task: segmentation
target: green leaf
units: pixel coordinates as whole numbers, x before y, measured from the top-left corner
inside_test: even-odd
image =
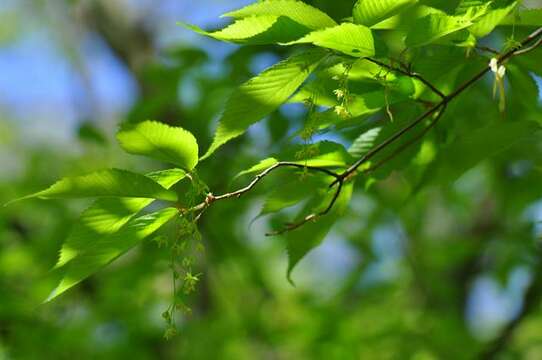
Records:
[[[485,15],[488,11],[493,1],[489,0],[461,0],[457,7],[455,11],[455,16],[461,16],[468,19],[473,20],[481,17]]]
[[[285,16],[304,26],[313,30],[337,25],[335,21],[325,13],[301,1],[295,0],[275,0],[271,1],[261,1],[247,6],[241,9],[226,13],[222,16],[237,18],[235,19],[245,18],[251,16],[271,15],[278,16]]]
[[[334,178],[328,175],[319,173],[309,172],[298,176],[290,177],[289,180],[282,182],[266,195],[265,201],[259,216],[265,215],[276,212],[296,204],[320,191],[328,189],[329,184],[333,182]]]
[[[212,144],[202,159],[206,158],[221,146],[230,140],[243,134],[247,128],[275,110],[289,98],[314,70],[323,59],[326,54],[321,51],[308,51],[291,57],[273,66],[247,82],[236,89],[228,100],[223,114],[221,118]]]
[[[497,121],[483,128],[474,131],[458,138],[452,143],[442,149],[434,162],[430,165],[426,171],[419,187],[428,183],[437,181],[444,184],[452,183],[468,170],[483,160],[492,156],[508,148],[518,142],[534,136],[541,136],[540,127],[534,123],[525,121],[508,122]]]
[[[313,31],[301,39],[284,44],[288,45],[306,43],[311,43],[317,46],[339,51],[355,57],[362,57],[373,56],[375,53],[374,39],[370,29],[362,25],[358,25],[349,23],[344,23],[337,26],[321,30]]]
[[[50,294],[46,301],[50,301],[91,275],[136,245],[145,238],[152,234],[178,214],[178,210],[174,208],[166,208],[151,214],[144,215],[128,221],[119,231],[108,235],[96,241],[83,252],[74,258],[62,268],[63,272],[61,281]]]
[[[354,6],[353,13],[354,23],[364,25],[369,27],[378,23],[398,13],[407,7],[417,3],[417,0],[358,0]]]
[[[432,43],[445,36],[448,35],[472,25],[471,21],[461,16],[451,16],[444,14],[434,13],[423,17],[415,21],[413,26],[410,30],[405,41],[406,45],[410,47],[416,47],[426,45]]]
[[[174,127],[161,123],[153,121],[146,121],[134,124],[129,123],[123,126],[117,134],[117,138],[122,148],[129,153],[145,156],[166,162],[174,164],[187,171],[191,171],[198,163],[198,148],[197,141],[191,133],[179,127]]]
[[[310,32],[309,28],[296,22],[288,17],[271,15],[263,15],[259,16],[253,16],[236,21],[232,24],[221,30],[213,32],[208,32],[193,25],[182,23],[178,24],[200,34],[219,40],[248,45],[256,45],[273,44],[291,41],[298,39]]]
[[[501,21],[499,25],[525,26],[540,26],[542,23],[542,7],[537,9],[528,9],[519,11],[517,14],[509,14],[506,18]]]
[[[368,152],[375,144],[375,142],[379,135],[382,129],[380,126],[375,128],[371,129],[364,132],[357,138],[354,141],[351,146],[348,150],[349,154],[356,158],[359,158]]]
[[[78,220],[73,227],[68,237],[61,248],[59,258],[55,268],[61,267],[73,258],[86,251],[92,244],[100,239],[117,231],[131,219],[140,211],[154,201],[153,199],[125,198],[109,198],[105,199],[99,199],[83,212]],[[186,173],[182,170],[178,169],[171,169],[148,174],[147,176],[152,179],[165,188],[168,189],[176,183],[185,177]]]
[[[354,160],[346,151],[344,147],[340,144],[329,141],[324,141],[309,145],[309,151],[304,151],[308,147],[304,145],[295,147],[278,156],[262,160],[257,164],[246,170],[239,173],[235,178],[245,175],[263,171],[278,162],[277,158],[281,158],[281,161],[287,161],[302,165],[320,167],[343,167],[348,165]]]
[[[408,99],[413,95],[414,95],[415,89],[413,81],[409,78],[405,77],[401,77],[396,81],[388,83],[387,88],[380,90],[351,95],[351,99],[348,105],[348,109],[352,116],[356,117],[367,114],[371,114],[385,107]]]
[[[331,229],[334,224],[346,210],[352,195],[353,187],[353,183],[351,182],[344,185],[342,190],[338,198],[331,211],[327,214],[313,221],[308,222],[296,229],[291,231],[286,234],[288,258],[289,260],[287,276],[291,283],[291,272],[299,261],[311,250],[319,245],[324,239]],[[332,188],[324,197],[320,194],[316,195],[313,202],[309,203],[300,213],[297,219],[298,221],[312,212],[317,212],[327,207],[336,188]]]
[[[164,188],[150,178],[140,174],[118,169],[110,169],[95,172],[81,176],[68,177],[60,180],[47,189],[24,197],[18,200],[33,198],[37,197],[46,199],[61,198],[111,197],[126,197],[156,199],[171,201],[177,201],[177,194]]]
[[[517,5],[517,2],[513,1],[512,2],[508,1],[504,2],[503,1],[499,1],[494,4],[492,4],[491,9],[487,14],[480,19],[476,21],[475,25],[470,26],[468,30],[477,37],[483,37],[487,35],[493,31],[495,27],[499,25],[507,15],[511,13]]]

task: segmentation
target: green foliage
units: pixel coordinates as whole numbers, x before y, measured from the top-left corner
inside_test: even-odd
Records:
[[[358,0],[355,5],[353,11],[353,18],[355,23],[364,25],[370,27],[398,13],[408,6],[415,4],[418,0]]]
[[[73,209],[62,202],[17,203],[8,208],[15,216],[0,216],[0,235],[8,234],[0,255],[0,272],[14,273],[6,296],[11,308],[17,306],[19,280],[45,273],[59,245],[55,241],[66,238],[47,284],[33,287],[35,300],[47,289],[50,301],[85,280],[77,291],[101,305],[89,321],[102,324],[104,318],[117,317],[139,331],[144,343],[152,345],[151,355],[137,353],[142,358],[153,357],[157,336],[149,326],[158,306],[167,325],[165,339],[181,333],[179,349],[162,353],[187,358],[447,358],[479,358],[482,353],[513,347],[509,331],[536,310],[541,295],[538,246],[540,193],[540,78],[542,32],[531,32],[541,24],[540,9],[526,9],[520,0],[392,0],[324,1],[262,0],[223,15],[234,20],[223,28],[211,32],[183,23],[186,28],[213,39],[244,45],[223,58],[223,72],[208,72],[209,56],[196,48],[168,49],[157,63],[139,68],[140,58],[126,60],[141,88],[141,97],[116,135],[123,151],[175,167],[143,175],[125,170],[105,170],[64,179],[26,198],[99,198],[73,222]],[[106,136],[86,123],[79,130],[80,140],[87,141],[84,156],[65,169],[66,153],[53,162],[36,150],[29,156],[12,144],[12,153],[29,158],[20,187],[0,193],[8,199],[37,187],[61,173],[111,166]],[[488,332],[476,331],[470,306],[480,280],[495,279],[495,292],[513,293],[515,308]],[[262,55],[284,59],[255,76],[250,72]],[[327,238],[332,250],[317,254],[325,260],[301,262]],[[178,98],[187,83],[195,89],[193,103],[186,107]],[[263,126],[248,135],[249,141],[234,141],[260,120]],[[0,146],[10,141],[11,133],[0,124]],[[129,57],[128,42],[119,41],[115,52]],[[296,289],[285,288],[284,269],[290,283],[295,268]],[[263,240],[266,229],[285,241]],[[34,256],[27,257],[17,249],[18,239]],[[145,118],[179,122],[188,130]],[[108,274],[98,271],[123,255]],[[211,146],[200,159],[198,142]],[[524,271],[522,282],[512,277],[514,271]],[[95,330],[77,338],[99,338]],[[209,131],[218,116],[218,124],[212,140]],[[62,301],[81,301],[80,297],[63,296]],[[40,235],[52,223],[56,231]],[[511,357],[523,358],[527,352],[520,350]],[[34,179],[37,173],[47,174],[46,179]],[[133,346],[131,337],[119,341]],[[255,216],[258,223],[245,226]],[[0,321],[7,317],[0,307]],[[499,88],[498,100],[491,91]],[[142,251],[129,251],[139,244]]]
[[[59,181],[46,190],[27,196],[21,199],[36,197],[45,198],[69,198],[104,197],[84,211],[62,247],[53,276],[61,279],[48,296],[47,301],[52,300],[132,248],[145,238],[157,231],[180,212],[175,208],[168,208],[136,217],[139,212],[156,200],[165,200],[175,202],[179,200],[177,193],[169,189],[186,176],[185,170],[193,170],[198,161],[198,148],[196,140],[190,132],[178,127],[172,127],[158,122],[147,121],[139,123],[125,125],[116,135],[123,149],[130,153],[146,156],[178,165],[184,169],[172,169],[151,173],[146,176],[119,169],[99,171],[88,175],[68,178]],[[193,180],[196,174],[191,174]]]
[[[103,267],[136,245],[142,240],[152,234],[178,214],[177,208],[166,208],[153,213],[134,218],[128,221],[117,231],[99,238],[92,242],[87,242],[72,259],[58,270],[61,274],[61,281],[53,290],[46,301],[50,301],[77,284]]]
[[[127,124],[116,134],[120,144],[125,151],[132,154],[142,155],[176,165],[187,171],[191,171],[198,164],[198,145],[193,135],[189,132],[181,128],[174,128],[162,123],[150,121],[147,121],[135,124]]]
[[[140,211],[154,201],[153,199],[113,198],[98,200],[94,203],[82,213],[77,223],[74,224],[70,234],[63,244],[58,261],[55,267],[60,267],[64,265],[75,257],[84,253],[89,246],[92,246],[93,242],[118,231]],[[172,169],[148,174],[146,176],[152,179],[165,188],[168,189],[186,176],[184,171],[176,169]]]
[[[499,25],[507,15],[511,13],[516,7],[517,3],[513,1],[496,1],[491,3],[491,6],[489,10],[486,14],[476,21],[474,25],[469,28],[469,32],[479,38],[487,35],[493,31],[495,27]]]
[[[229,12],[223,15],[225,17],[232,17],[236,19],[240,19],[255,16],[270,15],[287,17],[296,22],[310,29],[314,30],[338,25],[330,16],[316,8],[298,0],[275,0],[273,1],[263,1],[252,4],[241,9]]]
[[[177,201],[177,194],[164,188],[148,177],[125,170],[113,169],[94,172],[87,175],[64,178],[57,182],[47,189],[24,197],[18,200],[27,199],[37,197],[45,199],[62,198],[110,197],[126,197],[156,199],[171,201]]]
[[[439,13],[434,13],[425,16],[417,20],[409,31],[405,42],[408,47],[417,47],[433,43],[442,38],[453,33],[466,28],[473,24],[466,16],[451,16]]]
[[[348,151],[353,157],[358,158],[365,154],[375,145],[375,141],[379,135],[379,134],[382,129],[382,128],[378,127],[371,129],[364,132],[354,140]]]
[[[288,99],[299,87],[324,58],[325,54],[320,51],[308,51],[293,56],[273,66],[247,82],[234,91],[227,101],[224,112],[220,118],[218,127],[212,144],[202,159],[209,157],[217,149],[228,141],[244,133],[249,126],[257,122],[276,109]]]
[[[262,160],[257,164],[239,173],[236,177],[257,173],[262,171],[281,161],[285,161],[307,166],[326,167],[344,167],[352,161],[352,157],[350,156],[342,145],[329,141],[323,141],[312,144],[308,147],[304,146],[296,146],[283,152],[275,157]]]
[[[288,278],[292,283],[291,274],[294,268],[303,257],[311,250],[320,244],[329,232],[334,224],[345,212],[351,199],[353,187],[354,183],[347,183],[342,190],[333,209],[327,214],[319,218],[310,221],[303,226],[288,233],[287,236],[288,267],[287,274]],[[330,200],[334,195],[334,189],[328,189],[324,188],[317,192],[314,196],[298,215],[298,220],[306,217],[308,213],[323,211],[329,204]]]
[[[501,151],[503,151],[517,142],[526,141],[530,138],[539,139],[542,134],[539,127],[536,124],[525,121],[519,122],[496,122],[482,128],[473,131],[460,137],[442,149],[432,166],[427,169],[425,178],[431,181],[443,184],[448,184],[453,182],[458,179],[461,175],[481,161],[495,155]]]
[[[278,42],[287,42],[298,38],[308,33],[310,29],[284,16],[265,15],[253,16],[238,20],[224,29],[213,32],[207,32],[193,25],[179,23],[183,26],[198,33],[220,40],[249,45],[257,45],[270,44]]]
[[[333,27],[321,30],[315,31],[300,39],[295,41],[289,42],[288,45],[307,43],[311,43],[320,47],[339,51],[346,54],[357,57],[371,56],[375,53],[373,37],[371,31],[365,26],[347,23]]]
[[[514,13],[508,14],[508,16],[501,21],[499,25],[527,26],[538,26],[542,21],[542,9],[524,9]],[[509,6],[512,7],[512,4]],[[516,5],[516,3],[513,4]]]

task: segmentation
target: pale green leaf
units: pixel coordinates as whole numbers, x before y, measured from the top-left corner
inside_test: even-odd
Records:
[[[60,267],[92,246],[92,244],[100,239],[117,231],[140,211],[154,201],[153,199],[125,198],[108,198],[106,199],[100,199],[95,202],[81,214],[80,218],[74,225],[68,237],[62,247],[58,261],[54,268]],[[152,179],[165,188],[168,189],[187,175],[183,170],[177,169],[171,169],[148,174],[147,176]]]
[[[136,245],[145,238],[152,234],[178,214],[178,210],[174,208],[166,208],[151,214],[144,215],[133,219],[129,221],[119,230],[96,241],[84,252],[75,257],[62,268],[63,272],[61,281],[50,294],[46,301],[50,301],[91,275]]]
[[[379,135],[382,128],[377,126],[376,128],[370,129],[362,133],[359,137],[355,139],[351,146],[348,150],[349,154],[356,158],[360,158],[360,157],[368,152],[375,144],[375,142]]]
[[[125,124],[117,134],[117,138],[123,149],[129,153],[146,156],[152,158],[177,165],[184,170],[190,171],[198,164],[198,148],[197,141],[191,133],[179,127],[174,127],[161,123],[153,121],[146,121],[134,124]]]
[[[38,197],[46,199],[59,198],[76,198],[99,197],[126,197],[156,199],[171,201],[176,201],[177,197],[176,193],[166,189],[154,181],[150,178],[140,174],[118,169],[111,169],[107,170],[103,170],[80,176],[67,177],[58,181],[47,189],[24,197],[18,200]]]
[[[231,42],[239,44],[252,45],[274,44],[296,40],[310,32],[311,29],[285,16],[265,15],[253,16],[241,19],[221,30],[213,32],[208,32],[193,25],[182,23],[178,24],[198,33],[218,40]]]
[[[256,15],[257,16],[266,15],[285,16],[313,30],[337,25],[335,21],[325,13],[301,1],[295,0],[269,0],[258,2],[247,6],[241,9],[229,12],[222,16],[232,17],[238,19]]]
[[[352,195],[353,187],[353,183],[351,182],[344,185],[338,198],[330,212],[314,221],[309,221],[302,226],[294,230],[290,231],[286,234],[288,258],[289,260],[287,274],[288,279],[291,281],[291,272],[300,260],[308,253],[323,241],[335,223],[346,210]],[[331,188],[325,197],[320,194],[315,196],[314,201],[309,203],[299,214],[297,220],[299,221],[310,213],[321,211],[329,204],[335,188]]]
[[[202,159],[206,158],[221,146],[230,140],[243,134],[249,126],[257,122],[275,110],[289,98],[307,78],[323,59],[326,55],[321,51],[308,51],[291,57],[269,68],[236,89],[228,100],[224,112],[220,118],[213,142],[207,152]]]
[[[354,23],[364,25],[370,27],[398,13],[407,7],[417,3],[417,0],[358,0],[354,6],[353,13]]]
[[[337,26],[320,30],[314,31],[302,38],[285,44],[288,45],[306,43],[310,43],[317,46],[334,50],[356,57],[365,57],[375,55],[375,49],[373,36],[371,30],[365,26],[348,23],[344,23]]]

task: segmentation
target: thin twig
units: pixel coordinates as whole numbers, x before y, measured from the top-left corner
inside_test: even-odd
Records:
[[[251,190],[264,178],[275,170],[284,167],[291,167],[310,170],[311,171],[324,173],[337,179],[339,179],[339,174],[335,172],[325,168],[296,163],[294,162],[277,162],[255,176],[249,184],[235,191],[216,196],[211,193],[208,193],[204,201],[188,209],[180,210],[183,214],[195,212],[200,212],[197,216],[197,220],[201,216],[204,210],[210,206],[214,202],[235,197],[238,198]]]
[[[486,46],[476,46],[475,48],[478,50],[487,52],[497,55],[501,54],[496,50]]]
[[[372,58],[366,57],[364,59],[375,64],[388,69],[394,72],[397,72],[406,76],[418,79],[420,81],[429,88],[436,94],[441,98],[444,99],[445,95],[438,89],[427,80],[420,74],[415,72],[411,72],[410,70],[406,70],[392,66]]]
[[[266,232],[266,236],[273,236],[282,234],[286,232],[291,231],[300,227],[309,221],[316,220],[320,217],[326,215],[332,208],[336,202],[342,190],[344,180],[339,180],[337,188],[330,202],[327,207],[323,210],[319,212],[310,214],[306,216],[301,220],[297,222],[293,223],[287,224],[283,229],[267,233]]]

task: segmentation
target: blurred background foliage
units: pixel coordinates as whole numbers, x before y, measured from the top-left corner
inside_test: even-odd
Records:
[[[261,207],[267,186],[239,200],[222,202],[205,213],[200,226],[206,250],[199,262],[203,276],[198,290],[190,299],[193,315],[179,318],[181,334],[169,341],[163,340],[164,322],[160,315],[170,303],[171,283],[166,252],[150,240],[50,304],[37,305],[42,299],[42,281],[56,260],[58,250],[86,201],[28,201],[0,208],[0,359],[93,359],[97,358],[168,359],[467,359],[473,358],[542,359],[542,288],[541,251],[537,243],[542,231],[541,144],[525,141],[474,167],[452,184],[432,186],[412,197],[411,172],[395,171],[368,191],[357,187],[348,213],[338,222],[324,243],[305,258],[294,272],[295,288],[286,281],[286,256],[282,239],[264,237],[271,224],[285,221],[291,212],[252,222]],[[184,127],[194,133],[203,149],[207,147],[226,97],[232,88],[282,58],[290,50],[280,47],[238,47],[202,37],[174,25],[180,20],[215,29],[227,22],[218,15],[251,2],[247,0],[52,0],[3,0],[0,4],[0,204],[47,186],[60,177],[107,167],[119,167],[145,171],[161,165],[122,154],[113,137],[120,122],[153,119]],[[200,176],[218,193],[230,188],[235,174],[288,144],[291,133],[302,126],[305,108],[291,103],[249,130],[248,135],[229,144],[200,166]],[[465,131],[499,116],[488,82],[469,91],[449,108],[442,131]],[[531,118],[540,122],[541,50],[524,60],[533,73],[522,73],[521,91],[508,92],[507,116]],[[354,0],[308,1],[339,20],[350,16]],[[498,48],[511,33],[510,27],[497,31],[487,42]],[[334,140],[349,143],[358,135],[346,131],[335,134]],[[529,7],[542,7],[539,1],[530,1]],[[419,155],[419,166],[428,162]],[[430,145],[421,154],[431,154]]]

